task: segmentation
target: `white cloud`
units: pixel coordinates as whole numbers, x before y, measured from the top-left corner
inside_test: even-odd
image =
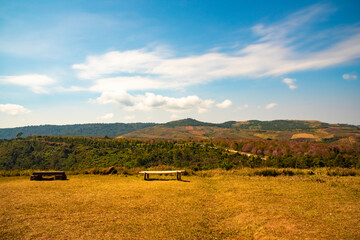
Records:
[[[95,100],[90,100],[90,102],[104,104],[112,103],[116,104],[120,107],[128,111],[140,110],[144,110],[146,111],[156,109],[163,109],[167,111],[173,112],[197,109],[199,113],[205,112],[211,107],[214,102],[211,100],[203,100],[196,96],[190,96],[179,98],[168,97],[160,95],[156,95],[153,93],[145,93],[145,95],[138,95],[134,96],[124,91],[119,92],[105,92],[99,97]]]
[[[219,108],[227,108],[231,106],[232,104],[233,103],[229,100],[227,99],[225,100],[221,103],[215,105]]]
[[[289,89],[293,90],[297,88],[296,84],[295,86],[296,79],[286,78],[284,78],[283,81],[283,83],[287,84],[289,88]]]
[[[321,47],[318,51],[298,49],[305,40],[311,39],[311,35],[304,30],[333,11],[328,5],[318,4],[292,14],[282,22],[269,25],[257,25],[252,28],[253,32],[258,36],[258,40],[238,50],[228,53],[212,52],[182,57],[177,57],[159,49],[142,49],[126,51],[112,51],[99,56],[88,56],[84,63],[72,65],[73,69],[77,70],[79,78],[96,80],[94,85],[89,89],[99,92],[111,91],[115,88],[121,90],[167,89],[180,88],[226,78],[237,77],[237,78],[248,77],[258,78],[266,76],[275,76],[304,70],[325,68],[349,61],[360,57],[360,28],[354,27],[338,41]],[[292,90],[296,88],[293,80],[292,84],[287,83]]]
[[[12,116],[23,114],[30,113],[31,111],[20,105],[12,104],[0,104],[0,112],[3,112],[9,115],[14,115]]]
[[[45,75],[35,74],[27,74],[29,75],[9,76],[0,76],[0,83],[6,84],[10,84],[29,87],[34,93],[47,93],[48,91],[45,87],[53,84],[56,83],[56,80],[50,77]]]
[[[103,120],[109,120],[113,118],[114,116],[114,114],[113,113],[110,113],[106,114],[98,118],[98,119]]]
[[[353,74],[343,74],[342,78],[343,76],[343,79],[348,80],[355,80],[359,77],[357,75]]]
[[[275,103],[271,103],[267,105],[266,104],[265,109],[269,110],[267,109],[271,109],[277,106],[279,104]]]
[[[249,107],[248,104],[244,104],[243,106],[240,106],[236,109],[239,110],[243,110],[248,108]]]
[[[71,67],[74,69],[79,70],[78,77],[84,79],[92,79],[97,78],[104,75],[118,73],[128,73],[145,72],[153,68],[161,62],[163,57],[160,53],[154,52],[149,52],[144,49],[140,49],[138,50],[133,50],[121,52],[117,51],[112,51],[100,56],[90,56],[86,58],[86,63],[82,64],[75,64]]]

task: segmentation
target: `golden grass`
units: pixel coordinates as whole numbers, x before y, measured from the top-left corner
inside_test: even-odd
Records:
[[[297,134],[293,134],[291,138],[292,139],[304,138],[309,139],[313,139],[318,138],[312,134],[308,133],[299,133]]]
[[[172,181],[173,177],[167,176],[154,181],[144,181],[141,176],[101,176],[85,175],[69,176],[70,181],[29,181],[29,177],[0,177],[0,239],[7,239],[360,239],[360,177],[297,176],[291,177],[250,177],[231,174],[213,174],[206,177],[194,176],[184,176],[184,182]]]
[[[331,134],[326,131],[322,129],[320,129],[316,131],[316,135],[320,138],[326,139],[329,138],[333,138],[334,136],[334,134]]]
[[[254,136],[264,139],[269,139],[267,138],[276,139],[278,135],[279,134],[273,133],[265,133],[267,134],[261,133],[254,133]]]
[[[202,136],[205,134],[205,131],[189,131],[190,134]]]

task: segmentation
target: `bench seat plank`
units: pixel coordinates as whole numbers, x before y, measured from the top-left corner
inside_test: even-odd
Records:
[[[53,175],[63,175],[66,173],[63,171],[45,171],[47,172],[43,171],[45,172],[33,172],[33,175],[42,175],[46,176]]]
[[[148,180],[149,179],[149,175],[152,174],[175,174],[175,172],[177,176],[177,180],[181,180],[181,173],[183,173],[186,171],[184,170],[166,170],[164,171],[142,171],[138,173],[143,174],[144,174],[144,180]]]
[[[173,173],[186,172],[183,170],[167,170],[165,171],[142,171],[138,173],[142,174],[146,174],[144,173],[149,174],[169,174]]]

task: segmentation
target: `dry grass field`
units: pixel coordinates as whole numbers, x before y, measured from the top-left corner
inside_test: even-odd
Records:
[[[140,176],[114,176],[70,175],[68,181],[29,181],[29,177],[0,177],[0,239],[7,239],[360,239],[360,177],[295,176],[289,177],[253,177],[225,174],[205,174],[201,176],[185,176],[182,181],[175,181],[173,176],[160,177],[160,180],[146,181]]]
[[[312,134],[306,133],[300,133],[292,135],[291,139],[305,138],[306,139],[313,139],[317,138]]]

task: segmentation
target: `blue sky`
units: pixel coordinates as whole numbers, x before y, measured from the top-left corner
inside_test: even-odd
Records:
[[[360,16],[358,12],[360,5],[358,1],[139,1],[12,1],[0,0],[0,128],[32,125],[107,122],[163,122],[190,117],[209,122],[239,121],[252,119],[265,120],[284,119],[317,120],[332,123],[360,124]]]

